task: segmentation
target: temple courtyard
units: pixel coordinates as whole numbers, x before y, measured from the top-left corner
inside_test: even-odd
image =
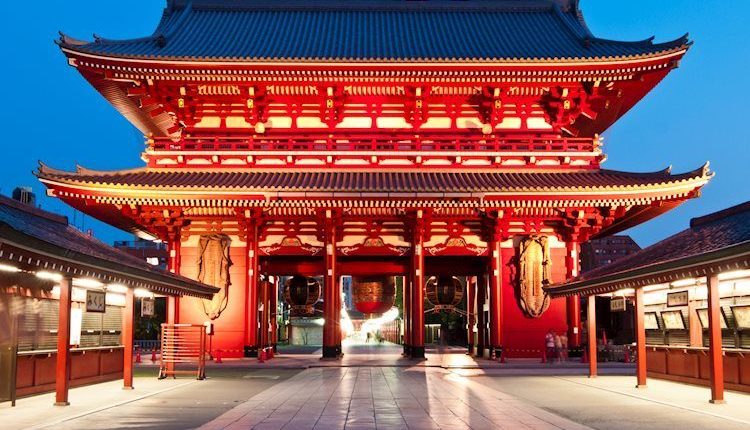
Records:
[[[318,352],[284,354],[264,363],[248,360],[226,360],[208,365],[206,381],[184,378],[156,380],[157,369],[147,359],[136,369],[135,390],[122,390],[119,381],[71,389],[71,406],[63,408],[53,406],[54,393],[20,399],[14,410],[7,404],[0,405],[0,421],[5,429],[45,428],[58,429],[117,429],[121,428],[158,429],[442,429],[657,429],[666,428],[737,429],[750,427],[750,395],[729,392],[723,405],[708,404],[708,388],[650,379],[648,389],[635,389],[634,368],[627,365],[602,363],[599,378],[585,377],[586,367],[580,363],[542,364],[535,360],[516,360],[502,364],[485,360],[473,360],[456,349],[428,350],[428,360],[420,362],[402,359],[398,355],[399,346],[386,344],[349,345],[342,361],[320,361]]]

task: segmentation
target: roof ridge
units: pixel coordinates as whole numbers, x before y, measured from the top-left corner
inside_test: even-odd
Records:
[[[67,216],[62,215],[36,207],[29,204],[22,203],[7,196],[0,194],[0,206],[6,206],[28,213],[32,215],[41,217],[54,222],[68,226],[69,224]]]
[[[750,211],[750,201],[746,201],[746,202],[705,215],[693,218],[690,221],[690,227],[691,229],[715,222],[726,218]]]
[[[547,10],[553,7],[562,7],[566,9],[577,8],[577,0],[464,0],[460,1],[450,0],[409,1],[403,0],[328,0],[311,2],[306,0],[168,0],[168,5],[164,12],[173,12],[190,7],[194,10],[214,11],[219,10],[233,10],[240,11],[257,10],[312,11],[316,10],[325,11],[357,10],[368,11],[468,11],[472,10],[481,11],[530,11]]]

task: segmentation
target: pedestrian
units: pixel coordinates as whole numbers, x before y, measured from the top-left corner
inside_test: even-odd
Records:
[[[547,361],[551,363],[554,358],[555,348],[555,344],[554,337],[555,339],[555,334],[554,330],[550,329],[547,333],[545,337],[545,341],[546,355]]]
[[[370,344],[369,343],[371,338],[371,332],[367,331],[369,332],[366,332],[366,343]]]
[[[553,338],[554,346],[554,353],[555,361],[559,363],[562,361],[562,351],[562,345],[561,336],[555,333]]]
[[[560,340],[560,351],[559,353],[560,361],[568,362],[569,343],[568,335],[564,332],[559,336]]]

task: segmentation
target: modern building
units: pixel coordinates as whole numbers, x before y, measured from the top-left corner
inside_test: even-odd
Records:
[[[582,272],[586,272],[590,270],[610,264],[642,249],[629,235],[612,235],[614,236],[593,239],[581,245],[581,266]]]
[[[114,242],[113,247],[129,254],[142,259],[152,265],[167,268],[168,254],[166,244],[159,242],[138,238],[133,239],[135,240],[126,241],[122,240]]]
[[[270,276],[322,276],[324,280],[323,356],[336,358],[341,352],[340,276],[404,276],[405,352],[418,359],[424,356],[425,278],[441,274],[469,278],[468,307],[472,350],[479,355],[536,356],[547,329],[567,330],[573,346],[580,341],[579,299],[552,299],[542,287],[579,275],[580,245],[593,238],[608,236],[651,219],[696,196],[712,176],[706,166],[675,175],[669,170],[633,173],[605,169],[601,134],[632,108],[678,65],[690,46],[690,40],[622,42],[598,38],[591,33],[575,0],[481,1],[282,1],[169,0],[154,34],[124,41],[97,37],[90,42],[63,35],[58,43],[69,64],[145,135],[144,165],[121,171],[59,170],[44,165],[36,172],[50,194],[111,225],[168,243],[170,270],[222,288],[213,300],[180,299],[179,319],[186,322],[215,321],[214,346],[232,355],[253,354],[262,344],[268,318],[259,318],[261,283]]]

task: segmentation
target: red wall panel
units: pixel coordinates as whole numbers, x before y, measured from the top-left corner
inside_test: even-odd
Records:
[[[234,242],[230,247],[230,257],[233,263],[230,269],[230,282],[227,306],[218,318],[213,321],[216,334],[211,338],[210,345],[213,350],[221,349],[223,357],[242,357],[245,343],[245,313],[247,297],[246,286],[245,245]],[[209,320],[203,309],[202,299],[184,297],[180,301],[180,323],[202,324]],[[182,247],[181,252],[181,274],[194,279],[198,278],[198,261],[199,251],[197,247]]]
[[[552,329],[559,333],[565,332],[567,327],[566,312],[566,303],[564,298],[552,300],[549,309],[538,318],[527,317],[520,306],[517,284],[515,280],[517,269],[517,264],[515,260],[516,249],[502,249],[503,267],[503,340],[505,357],[540,357],[544,346],[544,339],[548,330]],[[551,276],[553,282],[564,281],[566,272],[565,265],[565,249],[551,249]]]

